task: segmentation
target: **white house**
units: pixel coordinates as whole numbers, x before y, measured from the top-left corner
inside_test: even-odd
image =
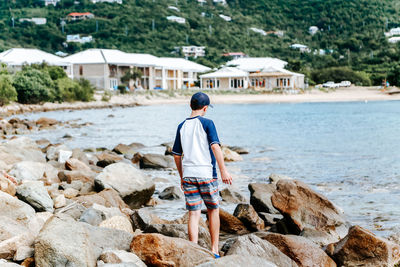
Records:
[[[400,42],[400,37],[392,37],[388,39],[388,42],[391,43],[395,43]]]
[[[203,46],[183,46],[181,47],[183,55],[187,58],[188,57],[193,57],[195,58],[200,57],[204,57],[205,55],[205,47]]]
[[[122,4],[122,0],[90,0],[93,1],[91,2],[95,4],[98,3],[113,3]]]
[[[181,17],[175,16],[167,16],[167,18],[166,16],[167,20],[178,23],[183,24],[187,23],[186,22],[186,19]]]
[[[308,31],[309,33],[309,34],[313,35],[317,33],[319,30],[320,29],[316,26],[310,26]]]
[[[168,10],[169,9],[179,12],[180,12],[179,8],[178,8],[174,6],[168,6]]]
[[[0,62],[6,64],[10,70],[14,70],[16,71],[21,70],[22,66],[27,65],[44,63],[55,66],[59,66],[63,68],[69,77],[72,77],[72,73],[71,64],[67,61],[62,58],[46,52],[36,49],[13,48],[0,53]]]
[[[308,48],[308,46],[301,44],[293,44],[290,46],[292,49],[296,49],[303,53],[304,52],[308,52],[312,51]]]
[[[264,36],[268,35],[267,34],[267,32],[261,29],[253,27],[251,27],[250,30],[252,30],[252,31],[260,34]]]
[[[226,5],[226,3],[227,5],[226,0],[213,0],[214,3],[219,4]]]
[[[77,34],[73,35],[67,35],[66,41],[69,42],[82,43],[80,44],[92,42],[93,40],[92,36],[91,35],[87,36],[81,36],[80,34]]]
[[[388,31],[390,32],[385,32],[385,36],[388,37],[400,35],[400,27],[396,28],[393,28]]]
[[[226,66],[234,66],[244,71],[250,72],[256,72],[266,68],[272,66],[283,69],[287,64],[287,62],[279,59],[278,58],[264,57],[246,57],[244,58],[240,58],[229,61],[226,64]]]
[[[56,6],[57,4],[60,0],[44,0],[45,7],[46,6],[47,6],[51,5]]]
[[[220,14],[219,17],[220,17],[224,20],[228,22],[229,22],[233,19],[229,16],[225,16],[227,15]]]
[[[45,25],[47,23],[47,19],[45,18],[22,18],[18,20],[21,22],[26,22],[24,21],[35,23],[33,24],[40,25]]]
[[[224,67],[214,72],[205,74],[200,76],[201,88],[210,89],[228,89],[226,90],[235,89],[248,89],[248,72],[232,67]]]
[[[258,72],[250,73],[249,75],[250,87],[254,89],[261,90],[271,90],[275,88],[282,90],[291,89],[304,89],[304,74],[297,73],[286,70],[282,68],[279,68],[271,66],[266,68],[265,68]]]

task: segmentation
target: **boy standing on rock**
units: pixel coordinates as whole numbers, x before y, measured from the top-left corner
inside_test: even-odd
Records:
[[[210,104],[210,99],[205,93],[199,92],[192,96],[190,104],[192,111],[191,116],[181,123],[178,127],[175,142],[172,150],[177,168],[181,178],[181,186],[184,192],[186,201],[186,208],[189,212],[188,232],[190,241],[197,243],[198,241],[199,222],[201,214],[201,207],[203,200],[207,208],[212,246],[212,251],[216,257],[219,257],[218,247],[220,222],[219,215],[219,197],[216,164],[217,161],[220,171],[222,181],[227,184],[232,184],[232,178],[225,167],[223,155],[215,126],[212,120],[207,119],[203,117],[205,115]]]

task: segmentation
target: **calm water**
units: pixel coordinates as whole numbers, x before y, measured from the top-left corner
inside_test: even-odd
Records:
[[[258,181],[266,181],[270,173],[284,174],[303,181],[325,195],[343,209],[349,220],[384,235],[399,224],[400,220],[400,135],[400,102],[353,102],[349,103],[330,103],[219,105],[209,111],[207,117],[214,120],[222,142],[226,144],[248,147],[252,153],[243,157],[245,161],[228,164],[234,176],[236,185],[243,193],[248,194],[247,183]],[[119,143],[141,142],[150,147],[146,151],[164,152],[159,144],[173,140],[177,124],[190,114],[186,105],[171,106],[167,105],[107,110],[63,111],[23,115],[31,120],[44,116],[65,120],[78,119],[82,122],[93,122],[92,126],[79,129],[63,128],[51,131],[36,133],[31,135],[34,139],[47,138],[53,142],[65,142],[71,147],[106,147],[111,148]],[[155,209],[164,217],[178,216],[184,212],[182,202],[167,202]],[[153,177],[164,177],[166,183],[159,183],[156,188],[160,190],[171,184],[177,184],[178,180],[176,172],[148,172]],[[61,138],[67,133],[73,136],[72,140],[66,141]],[[227,206],[227,210],[232,210],[235,206]],[[114,117],[108,117],[112,113]]]

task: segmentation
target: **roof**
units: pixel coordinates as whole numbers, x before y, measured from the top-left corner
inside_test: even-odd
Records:
[[[214,72],[205,74],[200,76],[200,78],[220,78],[239,77],[246,77],[248,76],[248,72],[240,70],[240,69],[232,67],[224,67]]]
[[[236,56],[234,55],[241,56],[245,56],[246,54],[242,52],[227,52],[229,53],[224,53],[223,56]]]
[[[229,61],[226,64],[226,66],[232,65],[237,67],[239,69],[249,72],[254,72],[259,71],[268,67],[272,66],[283,69],[287,64],[287,62],[279,59],[278,58],[264,57],[249,57],[247,58],[240,58]]]
[[[73,13],[69,13],[68,16],[77,16],[90,15],[94,15],[92,13],[88,12],[82,12],[84,13],[76,12],[71,12]]]
[[[158,66],[167,68],[172,69],[176,69],[186,71],[192,71],[201,73],[206,72],[212,70],[208,67],[183,58],[166,57],[162,57],[157,59],[159,59],[159,64]]]
[[[14,65],[19,66],[25,64],[39,64],[45,62],[51,65],[64,66],[69,65],[68,61],[55,55],[37,49],[17,48],[13,48],[0,53],[0,62],[6,63],[8,65]]]
[[[288,70],[282,68],[278,68],[274,67],[271,66],[263,69],[259,72],[253,73],[248,76],[253,77],[265,77],[286,76],[304,76],[304,74],[292,72]]]

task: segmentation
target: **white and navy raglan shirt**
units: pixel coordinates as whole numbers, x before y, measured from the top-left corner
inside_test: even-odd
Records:
[[[183,172],[183,177],[212,178],[217,178],[216,161],[215,157],[211,148],[211,145],[216,144],[220,144],[217,132],[214,124],[212,120],[204,118],[201,116],[197,116],[192,118],[188,118],[180,124],[179,124],[172,152],[173,154],[183,156],[182,162]]]

